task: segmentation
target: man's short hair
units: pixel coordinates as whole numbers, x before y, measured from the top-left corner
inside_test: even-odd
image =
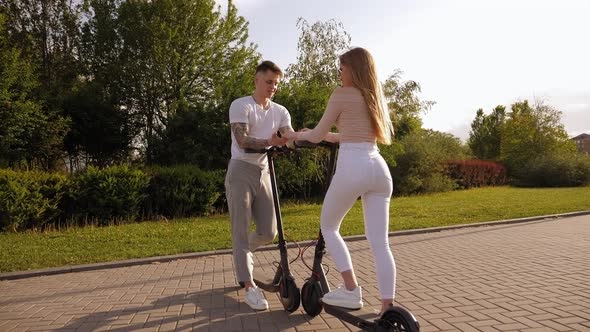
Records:
[[[280,75],[281,77],[283,76],[283,72],[282,71],[276,64],[271,61],[266,60],[259,64],[256,68],[256,74],[260,72],[265,72],[269,70],[276,74]]]

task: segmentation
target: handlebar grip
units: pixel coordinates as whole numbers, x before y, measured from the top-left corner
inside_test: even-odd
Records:
[[[270,149],[257,149],[247,148],[243,150],[245,151],[243,152],[248,153],[265,153]]]
[[[319,146],[320,147],[326,147],[330,148],[332,147],[336,147],[340,144],[326,141],[322,141],[318,143],[313,143],[309,141],[303,140],[296,140],[298,141],[294,141],[294,146],[297,148],[314,148]]]

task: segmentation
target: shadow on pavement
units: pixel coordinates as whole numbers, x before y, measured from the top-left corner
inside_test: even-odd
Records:
[[[107,311],[95,312],[71,321],[57,331],[92,331],[96,330],[123,331],[134,331],[142,329],[186,331],[213,331],[218,332],[229,331],[260,330],[264,329],[283,330],[295,327],[308,322],[311,318],[300,311],[292,314],[286,313],[278,301],[273,301],[276,295],[266,292],[266,296],[269,301],[271,309],[266,311],[255,311],[242,301],[243,291],[238,287],[224,287],[185,294],[181,294],[160,298],[151,303],[146,303],[140,306],[129,307]]]

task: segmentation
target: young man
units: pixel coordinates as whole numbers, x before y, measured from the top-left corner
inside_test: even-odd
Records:
[[[286,144],[287,139],[278,137],[277,132],[292,133],[291,119],[287,109],[271,100],[276,91],[282,75],[281,69],[271,61],[264,61],[256,68],[255,79],[255,92],[251,95],[234,100],[230,107],[229,114],[231,129],[231,159],[229,163],[225,181],[226,192],[232,228],[232,243],[235,272],[239,281],[245,285],[245,302],[255,310],[268,310],[268,302],[253,280],[253,251],[261,245],[271,242],[277,234],[277,230],[268,163],[265,154],[245,153],[245,148],[259,149],[271,146],[281,146]],[[252,218],[255,223],[255,230],[249,232]]]

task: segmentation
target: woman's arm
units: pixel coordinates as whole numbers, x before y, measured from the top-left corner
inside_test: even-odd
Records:
[[[325,139],[327,140],[328,135],[332,138],[336,138],[329,134],[330,130],[335,123],[340,113],[340,109],[338,106],[333,93],[329,101],[325,111],[322,117],[316,127],[311,130],[297,133],[296,140],[305,140],[309,141],[313,143],[317,143]]]

